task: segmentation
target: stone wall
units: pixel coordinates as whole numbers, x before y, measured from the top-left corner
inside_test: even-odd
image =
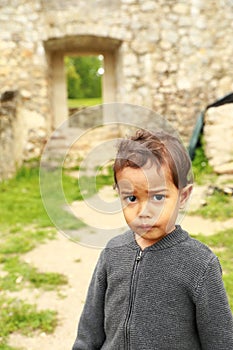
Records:
[[[205,152],[209,160],[210,165],[214,168],[215,172],[219,174],[233,174],[233,102],[219,107],[213,108],[208,109],[205,116],[204,139],[205,137]]]
[[[14,140],[16,135],[15,132],[17,121],[17,92],[12,91],[5,94],[5,98],[1,98],[0,113],[0,173],[0,180],[10,177],[14,172],[16,168],[17,160],[21,165],[21,159],[18,159],[15,148],[14,144]]]
[[[26,116],[24,128],[25,142],[21,158],[25,158],[38,153],[38,145],[34,148],[34,142],[38,135],[42,145],[51,130],[67,117],[65,101],[65,80],[62,62],[64,54],[100,53],[104,55],[106,65],[104,102],[111,102],[115,101],[135,104],[148,107],[167,117],[180,132],[186,142],[190,138],[198,113],[212,102],[233,90],[232,78],[233,68],[232,62],[233,52],[232,34],[233,26],[233,2],[229,0],[189,0],[185,1],[161,0],[115,0],[111,1],[103,0],[55,0],[0,0],[0,51],[0,94],[8,90],[18,90],[22,100],[21,117]],[[60,116],[56,120],[58,112]]]
[[[15,171],[22,164],[24,160],[28,160],[40,156],[42,148],[45,143],[47,132],[44,121],[40,114],[36,113],[36,111],[31,111],[24,108],[24,99],[18,91],[7,91],[0,96],[0,177],[0,181],[5,178],[9,178]]]

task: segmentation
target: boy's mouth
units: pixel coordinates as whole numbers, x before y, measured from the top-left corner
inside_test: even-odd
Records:
[[[145,224],[140,224],[136,226],[138,227],[137,228],[140,230],[149,231],[155,228],[154,227],[153,225]]]

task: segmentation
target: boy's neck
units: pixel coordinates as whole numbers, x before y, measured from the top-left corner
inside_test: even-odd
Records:
[[[162,237],[156,240],[157,239],[146,239],[136,233],[134,233],[134,236],[137,243],[141,249],[142,250],[155,244],[165,237],[166,236],[175,230],[176,227],[174,225],[174,228],[170,231],[166,233],[165,231],[164,234]]]

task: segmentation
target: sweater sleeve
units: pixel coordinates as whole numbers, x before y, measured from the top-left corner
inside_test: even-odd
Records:
[[[94,271],[89,287],[86,300],[82,314],[80,318],[78,329],[77,337],[73,346],[72,350],[100,350],[105,340],[104,323],[104,303],[106,287],[107,284],[106,279],[106,272],[103,259],[103,252],[102,252],[99,259]]]
[[[233,350],[233,320],[222,278],[222,273],[220,264],[216,256],[210,262],[207,269],[199,282],[197,289],[196,314],[197,326],[202,348],[202,350]]]

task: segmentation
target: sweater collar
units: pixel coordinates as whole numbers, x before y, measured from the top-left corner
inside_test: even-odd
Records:
[[[180,243],[188,238],[188,233],[182,229],[180,225],[176,225],[176,228],[170,233],[154,244],[144,249],[144,251],[151,250],[161,250],[169,248],[176,245]],[[128,244],[131,248],[135,249],[139,249],[139,247],[135,239],[133,231],[127,231]]]

